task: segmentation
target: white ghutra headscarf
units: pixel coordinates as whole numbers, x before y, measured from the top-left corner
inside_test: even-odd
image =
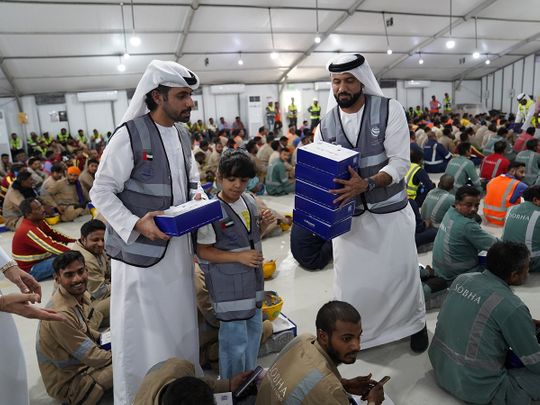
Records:
[[[193,72],[185,67],[173,61],[167,61],[153,60],[147,67],[141,79],[138,84],[127,110],[119,124],[122,124],[130,120],[148,113],[148,109],[145,103],[146,94],[160,85],[171,87],[188,87],[193,90],[197,89],[200,83],[198,76]]]
[[[330,74],[331,79],[333,74],[349,73],[356,77],[364,86],[363,93],[373,95],[384,97],[384,95],[367,61],[364,56],[358,53],[348,53],[346,54],[341,54],[333,58],[328,62],[326,67]],[[328,112],[337,105],[332,89],[330,89],[327,106],[327,112]]]

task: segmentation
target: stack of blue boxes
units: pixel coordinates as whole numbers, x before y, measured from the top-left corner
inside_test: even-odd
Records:
[[[327,240],[350,231],[355,202],[352,201],[341,207],[333,202],[339,196],[328,191],[332,189],[337,189],[344,186],[334,182],[334,179],[350,179],[348,167],[357,168],[359,157],[358,152],[325,142],[316,142],[302,147],[297,150],[297,163],[295,173],[296,180],[295,203],[293,218],[294,223],[305,228]]]

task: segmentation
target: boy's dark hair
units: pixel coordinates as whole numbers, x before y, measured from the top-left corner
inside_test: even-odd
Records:
[[[72,262],[77,261],[81,262],[84,266],[85,262],[83,255],[80,252],[71,250],[63,253],[55,258],[53,262],[53,267],[56,274],[60,274],[60,270],[64,269],[72,263]]]
[[[275,137],[273,133],[271,131],[266,137],[266,143],[270,144],[273,140],[274,142]]]
[[[330,335],[335,328],[335,325],[338,320],[344,322],[357,324],[361,322],[361,317],[357,310],[350,303],[334,300],[336,301],[331,301],[323,305],[319,310],[316,317],[316,329],[323,331]]]
[[[99,161],[97,159],[93,158],[92,158],[87,161],[87,165],[94,164],[98,164],[99,166]]]
[[[42,160],[38,157],[35,156],[31,157],[28,161],[28,166],[30,166],[36,161],[40,161]]]
[[[524,191],[522,195],[525,201],[532,202],[533,198],[535,198],[540,199],[540,185],[534,185],[530,186]]]
[[[504,127],[500,127],[497,131],[497,135],[502,136],[504,136],[508,134],[508,129]]]
[[[516,161],[512,161],[514,162],[511,162],[508,168],[508,172],[509,171],[512,169],[516,169],[521,167],[525,167],[526,165],[525,163]]]
[[[222,156],[219,162],[218,171],[220,177],[225,178],[231,177],[246,178],[252,178],[256,176],[256,171],[254,163],[246,152],[242,150],[232,150],[230,149],[223,152]]]
[[[273,140],[270,144],[271,148],[275,151],[278,151],[280,146],[280,142],[277,140]]]
[[[51,150],[47,150],[45,153],[45,158],[47,159],[53,156],[54,156],[55,152]]]
[[[209,386],[203,380],[191,376],[187,376],[175,380],[168,384],[162,391],[160,402],[161,405],[215,405],[214,395]]]
[[[150,111],[154,111],[158,106],[153,99],[152,94],[153,91],[156,90],[162,95],[165,101],[168,99],[168,93],[171,88],[172,87],[164,86],[160,84],[158,87],[152,90],[146,94],[145,99],[145,103],[148,108]]]
[[[51,173],[55,172],[59,172],[64,173],[64,165],[59,163],[55,163],[51,168]]]
[[[525,244],[509,241],[500,241],[493,244],[487,253],[486,266],[488,270],[502,279],[505,280],[514,272],[521,272],[526,262],[528,262],[530,258],[530,252]]]
[[[459,188],[456,192],[455,197],[455,201],[458,202],[465,200],[463,199],[470,196],[475,197],[479,197],[481,193],[480,192],[479,190],[472,186],[463,186]]]
[[[526,148],[527,150],[536,151],[536,150],[538,146],[538,139],[531,139],[526,142]]]
[[[106,230],[106,226],[102,221],[95,219],[93,219],[83,224],[80,231],[81,233],[81,237],[84,238],[88,236],[90,234],[96,231],[101,230],[105,231]]]
[[[32,212],[32,208],[31,205],[35,200],[36,202],[37,198],[31,197],[32,198],[27,198],[22,201],[19,205],[19,209],[24,217],[25,217]]]
[[[534,135],[535,133],[535,128],[533,127],[529,127],[526,129],[526,133],[530,135]]]
[[[507,144],[505,141],[497,141],[494,145],[494,153],[501,154],[505,151]]]
[[[460,156],[464,156],[471,148],[471,144],[467,142],[464,142],[457,145],[457,151]]]
[[[420,164],[422,162],[423,158],[423,153],[416,149],[411,149],[410,152],[410,159],[412,163]]]
[[[252,154],[253,152],[257,152],[258,149],[257,142],[253,139],[246,144],[246,149],[248,153]]]

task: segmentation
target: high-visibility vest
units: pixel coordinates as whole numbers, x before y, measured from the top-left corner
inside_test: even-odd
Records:
[[[65,134],[59,133],[58,132],[57,137],[58,142],[62,143],[66,143],[70,136],[70,134],[68,133]]]
[[[446,97],[443,99],[443,103],[444,111],[446,111],[448,112],[452,111],[451,101],[450,97]]]
[[[518,109],[524,120],[528,114],[529,108],[533,108],[534,100],[530,99],[529,99],[526,104],[527,105],[522,105],[520,102],[518,105]]]
[[[437,100],[431,100],[430,103],[430,113],[437,113],[439,112],[440,104]]]
[[[10,148],[14,150],[18,150],[22,148],[22,144],[21,139],[18,138],[14,139],[13,138],[9,138],[9,140]]]
[[[312,104],[310,107],[310,119],[312,120],[316,120],[320,119],[320,114],[321,108],[319,104],[315,105],[316,104]]]
[[[423,113],[422,109],[415,109],[414,112],[417,117],[421,116]]]
[[[409,199],[415,199],[417,194],[418,189],[420,185],[420,182],[419,184],[415,184],[413,183],[413,179],[415,175],[421,168],[420,164],[415,163],[411,163],[410,167],[406,175],[407,189],[407,194]]]
[[[503,226],[507,210],[511,206],[519,204],[519,201],[515,203],[510,203],[510,199],[512,196],[515,189],[519,183],[519,180],[504,175],[500,175],[489,182],[486,187],[487,193],[484,200],[484,215],[487,221],[498,226]]]
[[[297,106],[293,104],[292,104],[288,106],[288,111],[287,118],[296,118],[297,116]]]

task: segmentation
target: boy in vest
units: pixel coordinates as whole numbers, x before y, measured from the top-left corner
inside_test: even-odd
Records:
[[[405,178],[407,185],[407,191],[408,199],[415,201],[417,206],[421,207],[427,195],[435,186],[428,174],[422,166],[423,160],[423,152],[412,148],[410,152],[411,165],[407,173]]]
[[[223,214],[223,219],[199,229],[197,251],[201,267],[204,273],[216,317],[220,321],[219,338],[219,366],[221,378],[230,378],[234,375],[255,368],[262,331],[262,300],[264,295],[262,265],[263,259],[260,233],[265,227],[276,219],[269,209],[259,213],[254,198],[245,192],[249,180],[256,175],[253,162],[245,152],[240,150],[229,150],[224,152],[219,164],[217,180],[222,189],[218,194]]]
[[[523,195],[525,202],[510,208],[507,215],[502,236],[502,240],[525,243],[531,253],[530,272],[540,272],[540,224],[539,220],[540,216],[540,185],[535,185],[526,189]]]
[[[263,379],[257,397],[257,405],[299,404],[306,405],[324,404],[347,405],[356,403],[348,393],[361,396],[370,405],[380,405],[384,400],[384,391],[382,386],[371,379],[371,374],[350,379],[342,378],[336,366],[343,364],[354,364],[360,349],[360,339],[362,332],[362,326],[360,314],[352,305],[342,301],[332,301],[325,304],[317,313],[316,322],[317,335],[304,334],[297,337],[281,352]]]

